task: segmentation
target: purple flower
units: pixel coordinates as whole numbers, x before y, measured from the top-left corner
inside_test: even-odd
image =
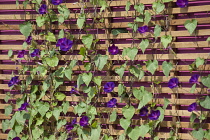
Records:
[[[173,78],[171,79],[170,79],[168,83],[168,87],[172,89],[179,86],[178,85],[179,82],[177,78]]]
[[[29,104],[27,103],[28,102],[21,104],[21,107],[17,109],[20,111],[23,110],[27,111],[27,109],[26,109]]]
[[[110,93],[108,92],[112,92],[115,86],[114,82],[107,82],[104,86],[104,91]]]
[[[14,76],[14,78],[13,76],[9,82],[8,83],[9,88],[10,87],[14,85],[18,84],[19,80],[19,76]]]
[[[158,119],[160,115],[160,111],[158,110],[152,110],[150,114],[148,116],[150,120],[157,120]]]
[[[142,107],[140,110],[140,111],[139,115],[142,116],[147,116],[148,112],[148,111],[147,107]]]
[[[18,52],[17,58],[23,58],[25,54],[25,50],[22,50]]]
[[[118,54],[119,50],[118,47],[113,44],[113,45],[108,47],[108,50],[111,55],[115,55]]]
[[[35,57],[35,56],[39,57],[40,50],[39,49],[35,49],[30,55],[31,57]]]
[[[80,126],[87,126],[88,124],[88,120],[89,120],[87,116],[83,116],[80,120],[79,124],[80,122]]]
[[[64,1],[62,0],[51,0],[51,3],[54,5],[58,5],[62,3]]]
[[[198,80],[198,79],[200,75],[199,74],[195,74],[192,76],[191,77],[189,81],[189,83],[199,83]]]
[[[181,8],[183,8],[187,6],[188,4],[188,0],[177,0],[176,5],[180,7]]]
[[[62,38],[58,40],[56,44],[57,47],[60,46],[60,50],[64,51],[68,51],[73,45],[73,41],[70,40],[66,38]]]
[[[191,112],[195,110],[196,110],[197,105],[196,101],[195,103],[192,103],[192,104],[188,106],[188,111]]]
[[[39,14],[46,14],[47,12],[47,5],[44,4],[43,3],[39,9]]]
[[[72,138],[68,138],[65,140],[72,140]]]
[[[116,104],[117,103],[117,99],[116,98],[112,98],[111,100],[107,102],[107,107],[113,108]]]
[[[28,36],[26,40],[24,41],[29,45],[30,45],[32,40],[32,36]]]
[[[148,31],[148,26],[144,25],[146,26],[139,27],[138,30],[141,34],[142,34]]]
[[[21,140],[19,137],[15,137],[11,140]]]
[[[71,123],[66,125],[66,130],[69,131],[73,129],[75,124],[78,123],[76,121],[76,117]]]

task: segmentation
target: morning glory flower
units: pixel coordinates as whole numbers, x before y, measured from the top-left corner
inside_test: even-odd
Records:
[[[179,86],[178,85],[179,82],[177,78],[173,78],[171,79],[170,79],[168,83],[168,87],[172,89]]]
[[[110,93],[108,92],[112,92],[115,86],[114,82],[107,82],[104,86],[104,91]]]
[[[43,3],[39,9],[39,14],[46,14],[47,12],[47,5],[44,4]]]
[[[187,7],[188,3],[188,0],[177,0],[176,5],[180,7],[181,8]]]
[[[141,34],[142,34],[148,31],[148,26],[144,25],[146,26],[139,27],[138,30]]]
[[[21,107],[17,109],[20,111],[24,110],[27,111],[27,109],[26,109],[29,104],[26,102],[22,104],[21,103]]]
[[[39,49],[35,49],[30,55],[32,57],[36,57],[37,56],[38,58],[40,51]]]
[[[30,45],[32,40],[32,36],[28,36],[26,40],[24,41],[29,45]]]
[[[189,81],[189,83],[200,83],[198,82],[199,74],[195,74],[192,76],[191,77]]]
[[[78,123],[76,121],[76,117],[71,123],[66,125],[66,130],[69,131],[73,129],[75,124]]]
[[[68,51],[73,45],[73,41],[70,40],[66,38],[62,38],[58,40],[56,44],[57,47],[60,46],[60,50],[64,51]]]
[[[192,104],[188,106],[188,111],[191,112],[196,110],[197,105],[196,101],[195,103],[192,103]]]
[[[83,116],[80,120],[79,124],[80,122],[80,126],[84,126],[83,127],[88,125],[88,120],[89,120],[87,116]]]
[[[18,52],[17,58],[23,58],[25,54],[25,50],[22,50]]]
[[[158,119],[160,115],[160,111],[158,110],[152,110],[150,114],[148,116],[150,120],[157,120]]]
[[[113,108],[116,104],[117,103],[117,99],[116,98],[112,98],[111,100],[107,102],[107,107]]]
[[[14,78],[13,76],[9,82],[8,83],[9,88],[10,87],[14,85],[17,85],[19,81],[19,76],[14,76]]]
[[[54,5],[58,5],[62,3],[64,1],[62,0],[51,0],[51,3]]]
[[[140,110],[140,111],[139,115],[142,116],[147,116],[148,112],[148,111],[147,107],[142,107]]]
[[[111,55],[115,55],[118,54],[119,50],[118,47],[113,44],[113,45],[108,47],[108,51]]]
[[[19,137],[15,137],[11,140],[21,140]]]

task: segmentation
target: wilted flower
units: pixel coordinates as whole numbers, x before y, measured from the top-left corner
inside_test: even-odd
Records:
[[[188,111],[191,112],[196,110],[197,105],[196,101],[195,103],[192,103],[192,104],[188,106]]]
[[[28,36],[26,40],[25,41],[29,46],[31,44],[32,36]]]
[[[148,31],[148,26],[144,25],[146,26],[139,27],[138,30],[141,34],[142,34]]]
[[[192,76],[191,77],[189,81],[189,83],[200,83],[198,82],[199,74],[195,74]]]
[[[80,122],[80,126],[87,126],[88,124],[88,120],[89,120],[87,116],[83,116],[80,120],[79,124]]]
[[[39,14],[46,14],[47,12],[47,5],[44,4],[43,3],[39,9]]]
[[[107,102],[107,107],[113,108],[116,104],[117,103],[117,99],[116,98],[112,98],[111,100]]]
[[[32,57],[36,57],[37,56],[38,58],[40,51],[39,49],[35,49],[30,55]]]
[[[178,85],[179,82],[177,78],[173,78],[171,79],[170,79],[168,83],[168,87],[172,89],[179,86]]]
[[[54,5],[58,5],[62,3],[64,1],[62,0],[51,0],[51,3]]]
[[[139,115],[142,116],[147,116],[148,112],[148,108],[146,107],[142,107],[140,110],[140,111]]]
[[[160,111],[158,110],[152,110],[150,114],[148,116],[150,120],[157,120],[158,119],[160,115]]]
[[[17,58],[23,58],[25,54],[25,50],[22,50],[18,52]]]
[[[112,92],[115,86],[114,82],[107,82],[104,86],[104,91],[110,93],[108,92]]]
[[[75,124],[78,123],[76,121],[76,117],[71,123],[66,125],[66,130],[69,131],[73,129]]]
[[[21,107],[17,109],[20,111],[25,110],[26,111],[28,109],[26,109],[29,104],[26,102],[22,104],[21,103]]]
[[[111,55],[115,55],[118,54],[119,50],[118,47],[113,44],[113,45],[108,47],[108,50]]]
[[[68,51],[73,45],[73,41],[70,40],[66,38],[62,38],[58,40],[56,44],[57,47],[60,46],[60,50],[64,51]]]
[[[21,140],[19,137],[15,137],[11,140]]]
[[[14,85],[18,84],[19,80],[19,76],[14,76],[14,78],[13,76],[9,82],[8,83],[9,88],[10,87]]]
[[[183,8],[187,6],[188,4],[188,0],[177,0],[176,5],[180,7],[181,8]]]

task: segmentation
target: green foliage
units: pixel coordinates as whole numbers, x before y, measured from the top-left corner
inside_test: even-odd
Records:
[[[157,37],[160,36],[161,30],[161,26],[157,25],[156,25],[154,29],[154,35],[157,40]]]
[[[101,76],[98,76],[94,77],[93,81],[99,86],[101,86],[101,82],[102,82]]]
[[[134,9],[138,12],[142,14],[143,14],[144,8],[145,8],[144,4],[141,3],[139,4],[134,5]]]
[[[130,125],[131,124],[131,120],[129,119],[125,119],[121,118],[120,120],[120,124],[122,128],[126,131]]]
[[[125,29],[121,28],[117,29],[112,29],[111,33],[114,35],[117,35],[121,33],[127,33],[129,32]]]
[[[123,116],[127,119],[130,120],[133,116],[135,112],[135,108],[132,106],[124,106],[122,109]]]
[[[19,25],[20,31],[25,37],[28,37],[32,31],[32,24],[29,22],[24,22],[24,23]]]
[[[164,10],[165,6],[163,3],[159,2],[153,2],[152,7],[156,14],[158,14],[162,12]]]
[[[205,108],[208,109],[210,109],[210,97],[208,96],[206,96],[206,98],[204,100],[200,101],[200,105]]]
[[[167,98],[164,98],[164,104],[163,109],[165,110],[170,102]]]
[[[91,49],[91,46],[93,42],[93,35],[91,34],[87,34],[89,35],[83,35],[82,38],[82,43],[89,49]]]
[[[83,27],[86,19],[85,14],[81,13],[83,14],[80,14],[77,20],[77,24],[80,29]]]
[[[201,65],[203,65],[205,61],[203,61],[205,60],[201,58],[200,57],[196,58],[196,59],[195,63],[197,68]]]
[[[48,34],[46,36],[46,40],[50,42],[56,42],[56,39],[54,34],[50,32],[48,32]]]
[[[191,19],[193,20],[186,20],[184,24],[185,28],[187,29],[190,34],[192,34],[195,30],[197,26],[197,20],[195,19]]]
[[[204,136],[204,130],[201,128],[198,129],[200,130],[193,130],[192,132],[192,136],[198,140],[202,140]]]
[[[141,80],[144,76],[144,72],[141,67],[142,66],[138,65],[136,66],[138,67],[130,66],[129,70],[131,73],[132,74],[136,77],[139,79],[137,80]]]
[[[196,88],[196,84],[193,84],[192,89],[191,87],[190,93],[194,93]]]
[[[144,53],[147,48],[149,45],[149,40],[147,39],[143,39],[140,44],[140,47],[143,53]]]
[[[141,125],[139,128],[140,132],[139,130],[139,134],[143,139],[144,137],[147,133],[148,133],[150,129],[149,125],[145,124],[146,125]]]
[[[133,140],[138,140],[139,136],[140,138],[140,133],[138,132],[142,132],[141,131],[140,127],[136,126],[134,129],[130,129],[130,132],[129,132],[128,133],[129,138],[131,138]],[[129,130],[128,128],[128,132]]]
[[[92,80],[92,75],[93,77],[92,73],[83,73],[82,75],[82,79],[87,86],[88,86],[91,80]]]
[[[123,52],[122,55],[123,57],[128,56],[131,60],[135,60],[134,59],[138,52],[138,50],[135,46],[134,48],[123,48]]]
[[[125,9],[127,12],[130,10],[131,2],[129,1],[127,1]]]
[[[151,93],[146,90],[145,89],[142,85],[139,91],[141,92],[139,94],[141,94],[140,97],[138,96],[140,95],[137,96],[137,93],[135,96],[137,97],[140,98],[140,103],[139,102],[138,109],[139,109],[146,105],[147,103],[151,101],[153,97],[152,93]]]
[[[101,54],[99,54],[95,57],[94,61],[96,66],[99,70],[102,70],[103,69],[105,64],[107,63],[108,57],[109,56],[104,55],[106,56],[102,56]]]
[[[11,57],[13,56],[13,50],[10,49],[8,52],[8,56]]]
[[[117,113],[115,109],[114,112],[113,110],[110,116],[109,122],[114,122],[115,121],[117,117]]]
[[[5,134],[5,131],[9,128],[10,124],[10,121],[8,120],[2,120],[2,129]]]
[[[151,72],[151,73],[153,76],[155,72],[158,67],[158,61],[157,60],[151,61],[153,60],[149,60],[147,61],[146,62],[146,67],[149,72]]]
[[[123,65],[117,68],[115,68],[115,73],[117,73],[120,77],[121,79],[123,77],[125,69],[125,66]]]
[[[54,94],[56,99],[60,101],[63,101],[65,99],[66,95],[65,94],[60,92],[57,92]]]
[[[138,24],[134,23],[128,23],[128,27],[132,29],[133,29],[134,32],[136,32],[138,28]]]
[[[147,11],[145,13],[144,23],[147,24],[150,22],[151,18],[151,14]]]
[[[165,35],[161,36],[161,42],[163,45],[165,49],[169,46],[167,45],[172,42],[172,36],[170,35]]]
[[[170,72],[173,68],[173,64],[170,62],[164,61],[162,64],[162,66],[163,72],[166,77],[168,77]]]
[[[39,27],[43,26],[45,24],[45,20],[46,20],[44,16],[37,16],[36,18],[36,22],[38,26]]]
[[[7,116],[11,113],[13,108],[12,105],[7,105],[9,106],[5,106],[5,115]]]
[[[209,75],[205,77],[206,76],[201,77],[201,81],[203,85],[208,86],[206,87],[210,88],[210,73]]]
[[[118,95],[120,96],[125,92],[125,88],[126,88],[123,84],[119,84],[118,87]]]
[[[51,67],[54,67],[58,65],[59,59],[55,56],[51,57],[46,57],[45,60],[47,64]]]

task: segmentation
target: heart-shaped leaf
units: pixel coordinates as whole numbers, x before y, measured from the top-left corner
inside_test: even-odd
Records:
[[[192,132],[192,136],[198,140],[202,140],[204,136],[204,130],[201,128],[198,129],[200,130],[193,130]]]
[[[149,40],[147,39],[143,40],[145,39],[143,39],[140,44],[140,47],[143,53],[144,53],[146,49],[149,45]]]
[[[149,125],[145,124],[147,125],[142,125],[138,128],[140,129],[139,134],[143,139],[144,137],[147,133],[148,133],[150,129]]]
[[[96,56],[94,61],[96,66],[99,70],[102,70],[104,66],[107,62],[108,58],[108,56],[104,55],[106,56],[103,56],[100,54]]]
[[[145,7],[143,3],[138,4],[134,5],[134,9],[138,12],[142,14],[143,14],[144,9]]]
[[[201,77],[201,81],[203,85],[208,86],[206,87],[210,88],[210,74],[206,77]]]
[[[160,13],[164,10],[165,6],[163,3],[159,2],[153,2],[152,6],[153,10],[157,13],[155,14],[158,14]]]
[[[51,57],[49,57],[45,58],[46,63],[51,67],[54,67],[58,65],[59,59],[55,56]]]
[[[131,119],[133,116],[135,112],[135,108],[132,106],[126,106],[122,108],[122,112],[125,118],[127,119]]]
[[[161,26],[157,25],[156,25],[154,29],[154,35],[156,39],[160,34],[161,32]]]
[[[161,36],[161,43],[163,44],[164,48],[167,48],[169,43],[171,43],[172,39],[172,36],[170,35],[163,35],[165,36]]]
[[[126,54],[131,60],[135,60],[134,59],[138,52],[138,50],[135,46],[134,48],[124,48],[123,51],[122,56],[124,57]]]
[[[162,67],[164,75],[167,77],[169,76],[170,70],[174,69],[173,68],[173,64],[170,62],[165,61],[162,63]]]
[[[207,97],[202,101],[200,103],[201,106],[207,109],[210,109],[210,97],[209,96],[205,96]]]
[[[132,131],[128,133],[128,136],[133,140],[138,140],[139,136],[140,138],[140,133],[138,133],[142,130],[137,126],[133,129],[130,130]]]
[[[197,68],[201,65],[203,65],[205,61],[203,61],[205,60],[201,58],[200,57],[196,58],[196,59],[195,63]]]
[[[32,30],[32,24],[29,22],[24,22],[24,23],[19,25],[20,31],[25,37],[28,37],[30,34]]]
[[[189,20],[185,21],[184,25],[186,29],[187,29],[190,34],[192,34],[196,28],[197,26],[197,20],[195,19],[190,20],[192,21]]]
[[[146,67],[148,71],[152,73],[152,76],[158,67],[158,61],[157,60],[151,61],[153,60],[148,60],[146,63]]]
[[[91,34],[87,34],[89,35],[83,35],[82,38],[82,43],[89,49],[90,49],[93,42],[93,35]]]
[[[120,76],[121,79],[123,77],[125,69],[126,68],[122,66],[119,68],[115,68],[115,72]]]
[[[129,119],[125,119],[121,118],[120,120],[120,124],[125,131],[126,131],[129,126],[131,122],[131,120]]]
[[[82,79],[87,86],[88,86],[92,78],[92,73],[83,73],[82,75]]]

